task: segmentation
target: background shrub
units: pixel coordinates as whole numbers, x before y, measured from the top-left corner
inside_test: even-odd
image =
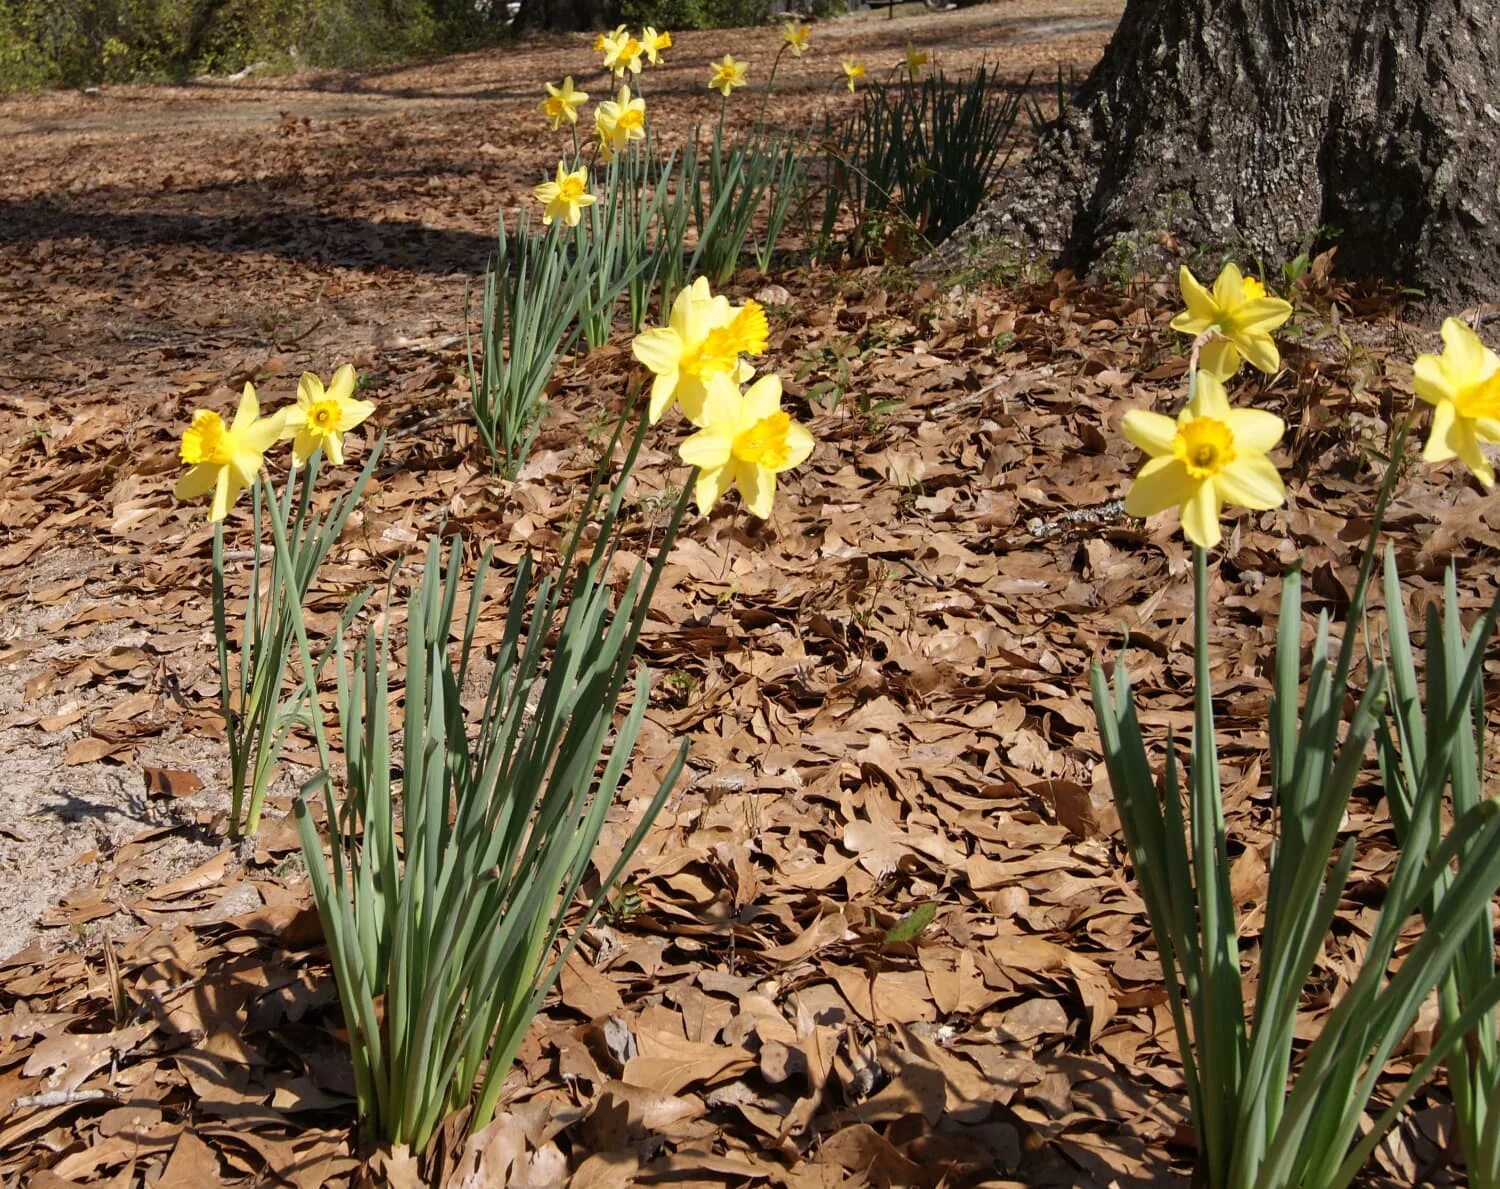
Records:
[[[358,66],[398,57],[444,52],[493,36],[502,26],[503,4],[483,8],[468,0],[0,0],[0,91],[43,86],[76,86],[153,79],[182,80],[206,73],[230,73],[261,62],[273,65]]]

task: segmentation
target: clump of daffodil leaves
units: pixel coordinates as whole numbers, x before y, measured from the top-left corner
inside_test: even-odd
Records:
[[[311,495],[322,461],[343,464],[345,436],[369,418],[375,405],[355,397],[356,374],[347,364],[336,371],[326,387],[315,373],[303,374],[293,403],[262,417],[254,386],[246,383],[230,424],[215,409],[197,409],[181,437],[180,458],[190,468],[176,483],[175,497],[185,501],[210,496],[208,515],[213,526],[212,603],[220,677],[220,707],[230,751],[230,835],[256,835],[265,796],[288,732],[303,718],[300,693],[286,697],[284,687],[304,601],[316,571],[336,541],[370,476],[378,448],[353,486],[323,514],[311,507]],[[253,489],[253,550],[245,603],[234,631],[227,611],[223,523],[244,490]],[[265,457],[279,442],[289,442],[293,475],[279,497],[266,472]],[[270,583],[262,583],[259,545],[267,518],[275,538]],[[238,657],[231,665],[230,653],[238,646]]]
[[[1106,767],[1162,966],[1199,1153],[1195,1181],[1211,1189],[1339,1188],[1350,1183],[1415,1091],[1446,1058],[1458,1130],[1473,1184],[1500,1185],[1500,1070],[1490,901],[1500,883],[1500,806],[1479,793],[1481,723],[1472,719],[1497,604],[1470,631],[1460,622],[1452,572],[1444,612],[1428,611],[1424,700],[1393,556],[1385,556],[1386,632],[1366,652],[1392,658],[1391,668],[1371,661],[1347,723],[1345,713],[1381,523],[1400,469],[1409,421],[1397,431],[1339,646],[1333,648],[1327,616],[1318,621],[1304,683],[1300,575],[1295,566],[1283,579],[1269,733],[1273,851],[1259,937],[1243,940],[1233,892],[1212,707],[1209,551],[1221,545],[1224,507],[1274,510],[1286,496],[1272,456],[1286,429],[1276,414],[1233,404],[1227,388],[1243,360],[1269,375],[1281,367],[1272,333],[1287,321],[1292,308],[1229,263],[1208,291],[1184,267],[1180,281],[1187,306],[1172,328],[1195,336],[1187,402],[1175,418],[1144,409],[1126,412],[1123,435],[1150,456],[1126,495],[1126,511],[1143,518],[1176,507],[1194,559],[1193,720],[1184,821],[1175,751],[1169,739],[1160,783],[1147,750],[1124,658],[1109,681],[1096,661],[1090,679]],[[1353,867],[1356,839],[1339,840],[1350,796],[1375,738],[1401,849],[1356,973],[1321,1019],[1309,1045],[1299,1010]],[[1461,459],[1485,487],[1494,479],[1481,445],[1500,440],[1500,363],[1469,328],[1451,318],[1443,327],[1444,353],[1416,359],[1413,386],[1434,412],[1424,460]],[[1371,1120],[1371,1095],[1389,1057],[1434,989],[1438,991],[1443,1030],[1390,1105]],[[1399,939],[1418,911],[1427,926],[1394,964]]]

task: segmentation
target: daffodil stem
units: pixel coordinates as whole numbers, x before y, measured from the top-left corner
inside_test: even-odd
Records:
[[[788,47],[784,43],[778,51],[773,63],[762,98],[756,125],[757,132],[764,130],[768,101],[774,91],[774,84],[779,64]]]
[[[1379,537],[1382,531],[1384,517],[1404,467],[1405,446],[1413,421],[1412,413],[1408,414],[1397,427],[1373,511],[1356,582],[1352,595],[1333,680],[1333,689],[1345,688],[1353,660],[1355,639],[1358,627],[1364,618],[1366,594],[1373,572]]]
[[[1194,727],[1191,753],[1190,796],[1194,882],[1199,911],[1202,970],[1196,1045],[1200,1076],[1210,1113],[1199,1121],[1201,1148],[1211,1168],[1225,1173],[1233,1146],[1233,1106],[1239,1099],[1245,1054],[1244,1019],[1234,907],[1228,880],[1228,860],[1212,703],[1212,667],[1209,646],[1209,574],[1207,549],[1193,546],[1194,618]],[[1225,1184],[1224,1175],[1212,1175],[1210,1184]]]

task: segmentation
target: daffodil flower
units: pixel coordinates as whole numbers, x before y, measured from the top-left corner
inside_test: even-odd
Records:
[[[661,52],[672,46],[672,37],[669,31],[662,30],[659,34],[654,27],[648,25],[643,28],[640,40],[647,61],[653,66],[660,64],[661,58]]]
[[[930,59],[928,53],[924,51],[917,51],[912,43],[908,42],[906,48],[903,61],[898,64],[898,69],[904,68],[909,78],[914,81],[919,78],[922,70],[928,63]]]
[[[621,27],[611,34],[604,37],[601,46],[605,67],[617,75],[623,75],[627,70],[633,74],[640,74],[642,67],[642,56],[644,51],[641,42]]]
[[[795,20],[787,20],[782,27],[783,40],[794,56],[799,57],[807,50],[810,36],[810,26]]]
[[[354,368],[347,363],[335,371],[326,390],[320,378],[315,373],[303,373],[299,383],[296,404],[284,410],[284,427],[280,437],[292,439],[294,463],[304,465],[316,449],[321,447],[326,458],[337,466],[343,463],[342,436],[360,424],[375,410],[372,402],[352,398],[357,379]]]
[[[846,80],[848,90],[852,93],[855,89],[855,85],[857,80],[865,77],[867,72],[864,64],[852,58],[845,57],[840,64]]]
[[[632,98],[629,86],[622,86],[615,99],[602,102],[595,108],[595,123],[600,142],[600,156],[607,164],[616,153],[624,150],[631,141],[644,140],[646,105],[644,99]]]
[[[587,167],[582,166],[575,171],[568,171],[564,163],[559,160],[555,179],[538,185],[533,190],[533,196],[544,205],[542,221],[544,225],[549,225],[560,216],[568,227],[576,227],[580,221],[582,208],[596,203],[596,197],[588,190],[589,182]]]
[[[1270,332],[1282,326],[1293,312],[1289,302],[1269,296],[1258,279],[1244,277],[1237,266],[1229,262],[1221,271],[1210,294],[1184,265],[1180,270],[1180,288],[1188,309],[1172,320],[1172,329],[1196,337],[1212,329],[1219,333],[1202,348],[1198,370],[1226,381],[1237,372],[1242,357],[1263,373],[1272,374],[1280,367],[1279,354]]]
[[[586,92],[575,90],[571,76],[566,76],[560,87],[549,83],[545,84],[549,96],[540,103],[540,110],[551,120],[551,129],[557,131],[565,119],[570,124],[576,124],[580,107],[590,98]]]
[[[1500,357],[1484,345],[1472,328],[1455,318],[1447,318],[1441,328],[1444,349],[1441,355],[1422,354],[1413,362],[1414,384],[1417,396],[1433,406],[1432,426],[1421,456],[1429,463],[1439,463],[1458,456],[1486,489],[1494,484],[1494,468],[1481,451],[1481,443],[1500,443]]]
[[[731,54],[726,54],[721,61],[710,64],[712,72],[708,85],[709,89],[718,90],[724,98],[728,98],[732,89],[745,86],[747,82],[747,69],[745,64],[734,59]]]
[[[209,515],[210,522],[221,522],[241,492],[253,483],[262,466],[265,452],[282,436],[286,417],[285,411],[262,419],[253,385],[246,382],[232,425],[226,427],[219,413],[209,410],[197,410],[181,439],[180,458],[192,468],[175,483],[174,496],[179,500],[191,500],[213,492]]]
[[[701,426],[705,401],[712,386],[734,388],[753,374],[753,369],[739,356],[765,352],[769,329],[763,308],[752,300],[736,311],[723,295],[712,295],[707,278],[700,277],[675,297],[667,326],[645,330],[633,340],[633,355],[654,374],[648,419],[654,424],[677,402],[689,420]]]
[[[1195,395],[1175,421],[1164,415],[1136,409],[1125,414],[1122,429],[1128,439],[1151,456],[1126,494],[1125,510],[1132,516],[1147,517],[1173,507],[1180,507],[1183,532],[1194,545],[1210,549],[1221,541],[1220,519],[1225,502],[1261,511],[1284,503],[1285,488],[1275,467],[1266,456],[1285,433],[1283,420],[1267,411],[1231,408],[1222,382],[1205,372],[1197,373]]]
[[[702,428],[682,442],[679,455],[686,464],[700,468],[693,496],[701,514],[707,512],[729,488],[737,485],[747,509],[762,520],[770,517],[774,503],[777,475],[802,463],[812,451],[815,442],[809,431],[780,410],[781,380],[774,374],[762,377],[742,393],[736,386],[714,386],[706,398]]]

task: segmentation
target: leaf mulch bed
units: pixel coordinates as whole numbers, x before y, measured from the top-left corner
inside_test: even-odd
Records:
[[[343,1026],[283,796],[254,847],[225,848],[202,511],[171,503],[177,435],[188,411],[253,375],[264,396],[284,400],[300,370],[356,358],[391,439],[387,461],[311,600],[314,627],[440,528],[495,547],[503,581],[526,548],[548,555],[567,528],[630,376],[624,339],[560,371],[548,426],[520,482],[495,481],[456,411],[463,406],[462,276],[316,260],[329,218],[368,220],[356,179],[329,171],[299,233],[310,264],[236,242],[246,225],[215,226],[197,243],[132,242],[109,249],[114,288],[85,283],[101,248],[81,216],[49,235],[35,194],[31,241],[0,244],[8,283],[32,294],[0,315],[9,379],[0,404],[0,595],[12,626],[0,646],[0,675],[24,694],[6,738],[63,736],[59,764],[135,787],[150,829],[76,860],[92,874],[45,912],[39,940],[0,966],[0,1167],[11,1184],[360,1184],[1083,1185],[1172,1183],[1192,1166],[1177,1054],[1143,911],[1126,869],[1086,696],[1086,667],[1124,642],[1157,746],[1189,725],[1189,555],[1171,524],[1128,522],[1112,506],[1139,460],[1117,432],[1127,407],[1176,408],[1185,376],[1169,286],[1140,283],[1124,293],[1058,276],[1028,287],[922,282],[875,270],[738,277],[732,291],[766,301],[774,330],[767,360],[821,443],[762,527],[729,509],[691,523],[674,551],[643,647],[658,685],[633,772],[606,829],[605,851],[622,843],[678,738],[693,739],[692,765],[636,859],[630,882],[580,948],[529,1035],[495,1124],[467,1147],[447,1133],[426,1165],[400,1152],[358,1153]],[[1411,404],[1409,358],[1430,336],[1318,270],[1310,278],[1283,375],[1236,390],[1289,420],[1287,509],[1239,517],[1215,563],[1216,693],[1244,932],[1257,931],[1268,850],[1264,722],[1280,573],[1300,560],[1308,577],[1310,616],[1345,605],[1391,419]],[[1492,597],[1500,506],[1452,473],[1417,471],[1399,493],[1390,533],[1414,600],[1434,598],[1447,560],[1461,561],[1466,606]],[[1306,1005],[1309,1031],[1347,983],[1395,844],[1374,786],[1350,810],[1359,863]],[[1371,1185],[1443,1175],[1450,1127],[1443,1090],[1423,1093],[1371,1171]],[[256,200],[229,176],[251,168],[258,136],[313,169],[312,129],[211,134],[176,167],[224,171],[225,201]],[[645,554],[674,482],[674,425],[653,436],[632,486],[629,552]],[[437,116],[419,113],[338,133],[372,153],[375,138],[436,137]],[[52,174],[51,208],[134,200]],[[838,36],[911,37],[932,26],[907,19]],[[537,50],[548,78],[583,56],[576,46]],[[1434,1020],[1425,1016],[1391,1074],[1419,1061]],[[678,43],[705,58],[723,34]],[[513,121],[532,99],[493,98]],[[254,302],[279,303],[259,330]]]

